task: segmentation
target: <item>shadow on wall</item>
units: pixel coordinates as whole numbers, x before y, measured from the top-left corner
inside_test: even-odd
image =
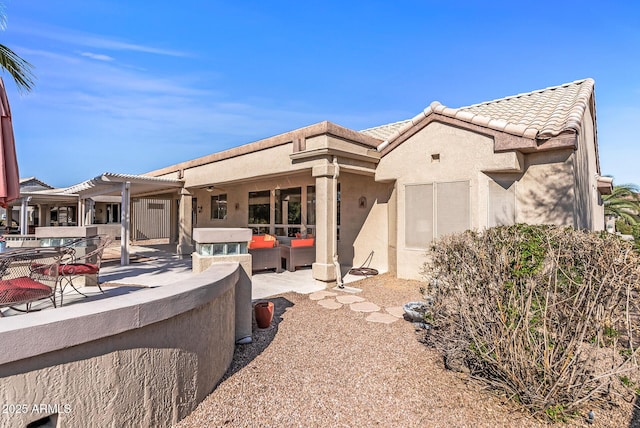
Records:
[[[533,224],[548,224],[572,226],[577,226],[573,210],[583,208],[574,206],[574,180],[567,172],[567,166],[563,164],[556,164],[534,175],[525,185],[529,187],[522,193],[518,192],[517,205],[521,207],[517,222]],[[545,183],[538,187],[536,183]]]
[[[269,299],[260,299],[260,302],[269,301],[274,303],[274,313],[271,325],[265,329],[258,329],[255,320],[255,315],[253,315],[252,330],[253,341],[245,345],[236,345],[232,362],[227,371],[221,378],[216,387],[239,371],[247,365],[267,348],[273,340],[278,331],[278,326],[282,319],[283,313],[289,308],[294,306],[293,302],[281,297]],[[253,302],[254,305],[258,302]]]

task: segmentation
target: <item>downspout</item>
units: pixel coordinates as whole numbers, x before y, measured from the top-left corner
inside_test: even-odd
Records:
[[[333,260],[334,268],[336,271],[336,283],[338,288],[344,288],[343,281],[342,282],[340,263],[339,265],[338,257],[337,220],[338,209],[337,206],[338,186],[339,166],[336,155],[333,158],[334,171],[333,178],[333,183],[334,196],[333,200],[334,204],[334,228],[335,236],[333,240]]]

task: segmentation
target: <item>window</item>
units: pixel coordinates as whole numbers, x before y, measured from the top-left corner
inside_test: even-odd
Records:
[[[410,185],[405,186],[405,244],[407,248],[426,249],[433,240],[449,234],[460,232],[468,229],[470,225],[469,198],[469,181],[456,182]]]
[[[76,226],[76,217],[77,207],[73,206],[61,206],[57,207],[51,208],[50,215],[51,225],[56,226]]]
[[[275,189],[275,215],[276,235],[283,236],[293,236],[301,231],[302,217],[302,202],[301,187],[296,188],[280,189]],[[295,227],[289,227],[289,225],[298,225]]]
[[[408,185],[405,189],[405,245],[410,248],[427,248],[433,239],[433,184],[425,184],[423,185]]]
[[[248,223],[250,227],[256,225],[267,225],[266,227],[262,226],[252,227],[256,233],[269,233],[270,217],[270,191],[265,191],[249,192],[248,215]]]
[[[211,219],[224,220],[227,215],[227,194],[221,194],[219,195],[215,195],[211,197]]]

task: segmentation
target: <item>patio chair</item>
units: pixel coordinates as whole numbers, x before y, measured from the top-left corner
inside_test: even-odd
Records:
[[[308,238],[304,239],[295,239],[291,241],[290,245],[281,247],[281,256],[285,261],[286,269],[291,272],[295,271],[296,267],[312,265],[315,261],[316,253],[315,242],[315,238]]]
[[[4,254],[0,260],[0,308],[8,307],[21,312],[29,312],[33,302],[43,299],[50,298],[55,308],[56,306],[55,296],[58,279],[59,264],[62,257],[66,254],[67,250],[53,247],[44,249],[43,248],[13,251],[9,254]],[[25,310],[16,308],[16,306],[26,304]],[[4,316],[0,311],[0,317]]]
[[[258,271],[275,269],[276,274],[282,272],[282,269],[280,253],[280,248],[276,239],[270,235],[254,235],[248,246],[248,252],[252,257],[252,272]]]
[[[102,294],[105,291],[100,287],[99,274],[104,251],[107,246],[111,244],[112,238],[105,235],[80,239],[74,241],[64,248],[70,249],[69,255],[62,260],[59,266],[60,296],[60,304],[62,307],[64,290],[68,284],[78,293],[86,297],[86,295],[80,291],[74,282],[81,278],[87,279],[91,277],[95,277],[95,283]],[[81,250],[86,251],[83,255]]]

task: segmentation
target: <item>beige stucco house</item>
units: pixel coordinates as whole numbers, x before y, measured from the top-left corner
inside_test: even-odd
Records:
[[[603,203],[599,195],[611,189],[611,180],[600,176],[594,90],[594,80],[586,79],[557,86],[456,109],[435,102],[411,119],[360,131],[351,130],[329,122],[323,122],[235,148],[154,171],[146,175],[182,180],[185,184],[179,195],[177,238],[179,250],[186,253],[192,250],[191,232],[194,227],[251,227],[257,233],[272,233],[285,240],[297,233],[310,233],[316,237],[316,260],[313,266],[314,278],[329,282],[337,280],[337,261],[342,267],[359,266],[366,262],[370,267],[395,273],[398,277],[419,279],[426,251],[433,240],[449,233],[513,223],[556,224],[601,231],[604,227]]]

